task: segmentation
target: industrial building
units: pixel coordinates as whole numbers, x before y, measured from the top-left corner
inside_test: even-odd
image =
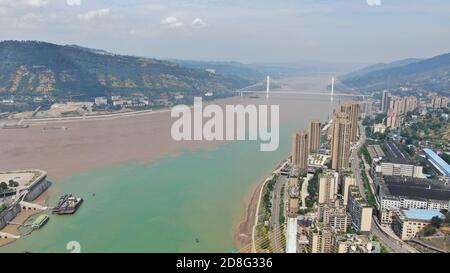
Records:
[[[423,174],[423,167],[410,160],[403,158],[387,158],[380,160],[374,160],[372,168],[378,175],[389,176],[399,176],[419,178],[425,178]]]
[[[450,165],[446,162],[438,155],[432,150],[430,149],[424,149],[424,152],[426,157],[431,164],[444,176],[448,178],[450,178]]]
[[[384,177],[375,177],[376,193],[378,199],[379,197],[380,207],[380,214],[379,216],[382,223],[387,224],[392,223],[395,212],[401,209],[423,209],[439,211],[440,210],[448,209],[450,197],[450,185],[447,185],[437,180],[423,179],[408,177],[384,176]]]

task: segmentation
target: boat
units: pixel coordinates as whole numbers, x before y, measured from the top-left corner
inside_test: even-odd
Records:
[[[44,214],[45,215],[41,215],[36,218],[32,225],[31,225],[33,229],[39,229],[48,222],[49,218],[49,216]]]
[[[60,198],[58,202],[57,206],[54,207],[52,212],[55,214],[61,215],[74,214],[78,209],[81,205],[84,199],[76,197],[71,194],[63,194]]]
[[[24,129],[29,128],[29,125],[24,125],[16,124],[12,125],[4,124],[2,127],[2,129]]]

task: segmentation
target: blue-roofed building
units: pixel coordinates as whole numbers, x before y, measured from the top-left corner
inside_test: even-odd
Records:
[[[443,175],[448,178],[450,178],[450,165],[445,161],[431,149],[426,148],[424,151],[425,154],[430,163]]]
[[[441,219],[445,219],[445,216],[440,212],[435,210],[415,209],[411,208],[403,211],[406,217],[412,219],[420,220],[429,221],[434,217],[440,217]]]
[[[421,231],[430,224],[432,218],[438,217],[444,220],[445,216],[440,212],[435,210],[415,209],[407,209],[398,211],[393,222],[393,229],[396,234],[400,239],[405,240],[411,240]]]

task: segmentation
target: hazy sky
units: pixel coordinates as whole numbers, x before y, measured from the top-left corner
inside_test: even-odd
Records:
[[[0,40],[40,40],[63,44],[75,44],[108,50],[112,52],[160,58],[175,58],[209,60],[233,60],[245,62],[295,62],[303,60],[316,60],[329,62],[368,63],[393,60],[410,57],[429,57],[450,51],[450,0],[147,0],[0,0]]]

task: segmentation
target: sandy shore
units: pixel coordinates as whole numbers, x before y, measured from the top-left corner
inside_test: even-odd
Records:
[[[238,224],[235,228],[234,240],[234,244],[238,250],[244,249],[251,251],[252,238],[253,224],[254,226],[257,211],[257,207],[259,200],[260,191],[264,184],[265,179],[261,179],[260,182],[256,183],[252,188],[247,194],[245,200],[246,207],[246,211],[245,216],[242,222]]]
[[[258,210],[258,203],[262,201],[260,199],[261,195],[261,191],[269,177],[278,169],[281,167],[284,161],[284,159],[281,163],[276,166],[262,178],[253,186],[246,196],[245,200],[246,206],[246,214],[241,223],[239,223],[235,229],[234,239],[234,243],[237,249],[246,252],[251,252],[252,248],[252,236],[254,226],[256,221]]]

